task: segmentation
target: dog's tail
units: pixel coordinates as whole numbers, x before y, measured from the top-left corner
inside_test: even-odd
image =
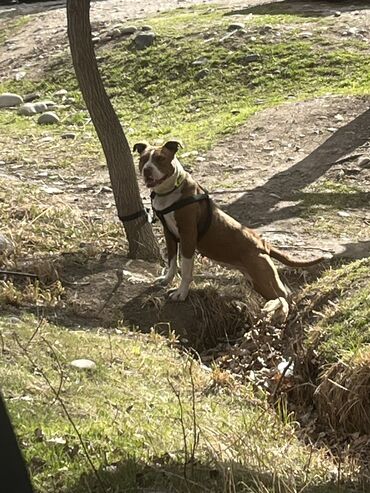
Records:
[[[293,268],[298,267],[303,267],[301,268],[312,266],[317,264],[325,260],[328,260],[329,256],[324,256],[313,259],[308,261],[295,259],[276,248],[276,247],[269,245],[269,255],[273,258],[279,261],[285,265]]]

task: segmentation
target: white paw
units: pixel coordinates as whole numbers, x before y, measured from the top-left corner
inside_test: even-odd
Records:
[[[281,324],[286,321],[289,314],[289,306],[285,298],[280,297],[269,301],[265,303],[264,307],[262,308],[262,312],[266,320],[272,323]]]
[[[182,287],[180,286],[179,288],[174,291],[169,295],[171,300],[174,301],[184,301],[186,298],[188,294],[189,288]]]

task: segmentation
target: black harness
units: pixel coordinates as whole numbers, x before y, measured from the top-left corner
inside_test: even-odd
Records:
[[[169,229],[166,223],[164,216],[179,209],[198,202],[203,201],[207,201],[207,215],[206,220],[202,227],[198,231],[198,241],[203,237],[208,230],[211,224],[212,218],[212,201],[209,196],[207,192],[200,194],[193,195],[180,200],[174,203],[168,207],[164,209],[160,210],[154,208],[153,203],[154,198],[156,195],[156,193],[152,191],[151,196],[152,208],[155,214],[161,222],[165,230],[178,242],[179,240]]]

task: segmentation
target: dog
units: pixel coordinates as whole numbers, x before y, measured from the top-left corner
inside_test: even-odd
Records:
[[[162,147],[153,147],[144,142],[136,143],[132,150],[139,153],[139,170],[147,187],[152,190],[152,207],[163,223],[168,259],[168,271],[157,281],[164,285],[170,285],[177,272],[178,244],[181,252],[181,282],[179,287],[169,295],[174,300],[186,300],[193,277],[194,256],[196,251],[220,264],[240,271],[251,282],[254,289],[267,300],[266,305],[272,306],[271,300],[280,300],[284,314],[287,315],[289,290],[282,282],[272,258],[290,267],[308,267],[323,261],[324,256],[313,260],[305,261],[292,258],[264,240],[257,232],[243,225],[217,207],[198,183],[184,169],[175,155],[181,146],[180,142],[174,140],[166,142]]]

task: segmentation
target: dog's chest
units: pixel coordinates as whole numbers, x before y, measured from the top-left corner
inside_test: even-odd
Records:
[[[154,209],[160,211],[170,206],[176,202],[181,199],[181,192],[178,190],[176,190],[167,196],[159,196],[157,195],[154,197],[153,204]],[[170,212],[164,216],[164,220],[169,231],[173,234],[179,239],[179,233],[178,228],[175,217],[175,212]]]

